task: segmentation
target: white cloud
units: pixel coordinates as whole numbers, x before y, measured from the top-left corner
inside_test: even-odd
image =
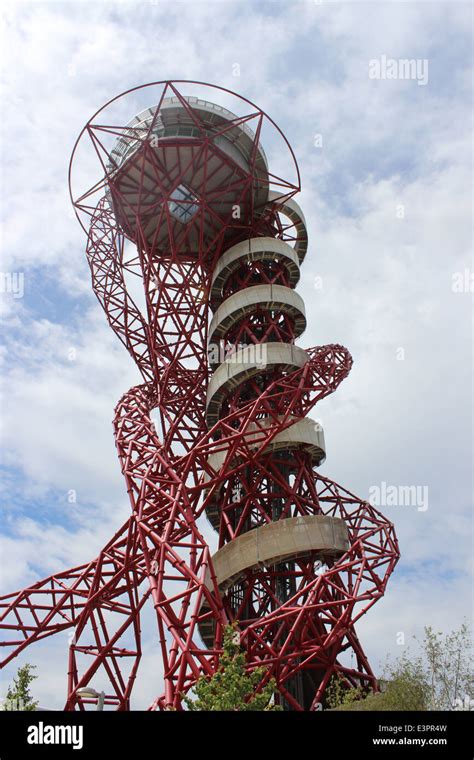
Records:
[[[466,6],[452,3],[270,3],[173,3],[161,2],[12,6],[6,17],[3,60],[8,61],[4,141],[5,205],[3,271],[25,271],[25,299],[4,301],[7,340],[3,355],[3,435],[6,463],[21,472],[21,483],[5,480],[6,493],[31,498],[30,510],[12,498],[7,504],[8,532],[2,539],[2,590],[10,590],[32,581],[37,564],[47,573],[90,558],[126,517],[128,506],[112,437],[112,410],[122,393],[140,380],[129,358],[110,330],[91,294],[82,231],[71,216],[66,186],[69,155],[80,128],[97,108],[126,87],[169,77],[207,80],[238,91],[264,107],[289,137],[302,171],[303,190],[300,201],[309,224],[310,246],[298,290],[305,299],[309,325],[300,345],[343,342],[356,359],[351,375],[316,411],[324,423],[329,455],[323,472],[364,498],[372,484],[428,484],[430,505],[426,514],[409,508],[381,508],[397,525],[403,560],[384,597],[360,623],[360,636],[375,665],[387,649],[397,654],[395,632],[415,630],[422,623],[457,625],[467,612],[470,502],[470,440],[469,294],[451,293],[451,274],[470,265],[469,153],[468,86]],[[381,56],[429,58],[430,83],[424,88],[411,81],[369,81],[368,60]],[[60,708],[65,668],[52,639],[23,657],[41,663],[41,701]],[[146,617],[147,665],[139,672],[137,706],[144,707],[158,689],[159,657],[153,647],[154,623]],[[79,502],[58,528],[58,495],[76,488]],[[35,516],[35,497],[43,501],[50,492],[56,500],[49,519]],[[274,167],[283,159],[272,144],[268,151]],[[323,149],[314,148],[314,134],[323,134]],[[323,290],[314,291],[314,276],[323,276]],[[396,361],[396,347],[405,348],[405,361]],[[76,361],[67,360],[70,347],[77,348]],[[233,76],[232,64],[240,63],[240,77]],[[404,206],[404,219],[395,216],[399,205]]]

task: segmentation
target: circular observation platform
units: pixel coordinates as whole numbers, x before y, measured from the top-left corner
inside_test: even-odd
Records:
[[[295,250],[299,261],[305,244],[302,216],[296,209],[292,198],[300,189],[300,175],[294,152],[282,131],[271,117],[250,100],[226,88],[191,80],[162,80],[132,88],[111,99],[94,113],[80,132],[73,149],[69,169],[70,196],[78,218],[93,248],[120,247],[124,236],[157,257],[210,260],[240,240],[266,236],[286,239]],[[279,176],[271,174],[262,144],[278,156]],[[125,263],[133,267],[135,254],[131,249]]]
[[[127,236],[134,240],[141,236],[155,248],[166,248],[170,239],[179,240],[191,251],[214,240],[226,223],[251,223],[263,214],[268,205],[269,181],[267,161],[263,149],[252,130],[234,114],[216,104],[193,97],[163,99],[158,111],[156,106],[145,110],[129,122],[110,153],[107,167],[108,183],[107,194],[117,220]]]

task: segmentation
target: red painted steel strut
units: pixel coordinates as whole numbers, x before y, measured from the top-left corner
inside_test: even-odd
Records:
[[[80,219],[89,216],[87,251],[93,288],[109,322],[137,364],[144,382],[123,395],[116,409],[114,423],[116,445],[131,504],[131,517],[93,562],[49,577],[22,591],[0,598],[5,665],[30,643],[70,628],[67,710],[84,709],[91,700],[80,692],[89,685],[106,692],[106,705],[128,710],[141,655],[140,614],[144,603],[152,600],[163,664],[164,693],[155,700],[150,709],[182,708],[182,697],[202,674],[216,673],[224,625],[235,620],[250,667],[267,666],[261,685],[274,676],[277,686],[275,700],[291,710],[318,710],[331,677],[338,673],[348,685],[377,686],[355,631],[355,624],[382,594],[400,553],[392,524],[371,506],[317,472],[326,455],[323,430],[307,416],[317,402],[335,390],[351,369],[352,359],[344,346],[330,345],[303,350],[294,343],[306,327],[305,306],[295,290],[308,242],[304,217],[293,196],[299,191],[299,174],[292,150],[277,126],[258,107],[228,91],[197,82],[185,86],[238,99],[239,116],[199,96],[183,97],[177,83],[165,82],[139,87],[111,101],[86,124],[72,155],[88,140],[99,163],[99,178],[87,191],[71,196]],[[282,141],[296,171],[293,183],[271,173],[260,140],[269,127]],[[123,127],[106,117],[107,109],[144,92],[149,93],[152,105]],[[213,555],[202,532],[206,517],[217,533],[219,549]],[[134,297],[134,282],[143,285],[141,304]]]

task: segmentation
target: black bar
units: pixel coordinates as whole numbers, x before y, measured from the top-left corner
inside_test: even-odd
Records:
[[[312,713],[266,712],[154,712],[42,712],[0,712],[0,760],[16,760],[20,757],[83,757],[95,760],[114,758],[158,758],[166,756],[181,760],[183,753],[190,752],[190,760],[202,755],[225,757],[228,752],[239,752],[254,758],[257,752],[262,752],[262,760],[268,760],[270,752],[278,760],[290,749],[291,754],[286,760],[296,760],[297,756],[318,760],[324,750],[327,760],[356,757],[451,758],[473,760],[472,717],[471,712],[318,712]],[[77,745],[45,743],[51,738],[59,742],[69,740]],[[32,740],[43,740],[42,744],[28,743],[28,737]]]

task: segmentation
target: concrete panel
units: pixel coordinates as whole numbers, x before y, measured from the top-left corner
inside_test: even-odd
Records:
[[[303,349],[291,344],[274,342],[246,346],[238,350],[217,367],[210,379],[207,392],[206,415],[208,427],[212,427],[218,420],[221,403],[228,394],[246,380],[268,368],[278,367],[282,370],[294,371],[303,366],[309,360],[309,356]]]
[[[347,527],[342,519],[321,515],[306,515],[281,520],[256,528],[241,535],[221,548],[212,558],[213,565],[219,588],[223,592],[232,585],[243,575],[244,571],[264,565],[271,565],[313,553],[324,559],[341,557],[349,548],[349,539]],[[206,581],[207,587],[212,588],[210,577]]]
[[[270,260],[277,261],[283,264],[287,270],[291,288],[295,287],[300,277],[299,258],[297,252],[287,243],[281,240],[269,237],[258,237],[243,241],[226,250],[218,260],[213,275],[210,294],[210,303],[212,308],[216,310],[222,299],[222,290],[228,278],[240,265],[242,261],[261,261]]]
[[[291,315],[295,321],[295,338],[299,337],[306,327],[305,307],[302,299],[293,289],[279,285],[263,284],[250,287],[235,293],[222,302],[214,315],[209,328],[209,344],[214,344],[226,335],[228,330],[246,315],[250,314],[258,308],[269,311],[274,310]]]

